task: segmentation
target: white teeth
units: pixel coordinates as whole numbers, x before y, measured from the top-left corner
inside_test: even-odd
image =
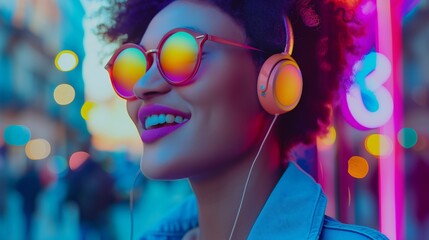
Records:
[[[151,118],[150,121],[150,125],[153,125],[151,126],[158,124],[158,119],[160,118],[156,115],[153,115],[149,118]]]
[[[173,123],[175,118],[174,117],[173,115],[169,114],[167,114],[166,117],[166,122],[169,123]]]
[[[165,114],[160,114],[158,120],[159,124],[164,124],[166,122],[166,118]]]
[[[145,124],[144,128],[147,129],[149,128],[149,116],[147,119],[146,117]]]
[[[145,129],[148,129],[156,125],[161,124],[170,123],[175,123],[179,124],[189,120],[186,118],[181,117],[183,116],[175,116],[171,114],[161,114],[159,115],[152,115],[146,118],[144,125]]]
[[[145,128],[148,129],[150,127],[158,124],[158,117],[157,115],[153,115],[151,116],[146,118],[145,123]]]
[[[183,121],[183,117],[179,116],[176,116],[175,118],[175,122],[178,123],[182,123]]]

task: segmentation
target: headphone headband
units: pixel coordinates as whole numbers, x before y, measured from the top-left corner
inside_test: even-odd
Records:
[[[283,17],[285,30],[286,34],[286,42],[284,52],[290,55],[292,55],[294,44],[294,35],[292,26],[289,18],[285,15]]]

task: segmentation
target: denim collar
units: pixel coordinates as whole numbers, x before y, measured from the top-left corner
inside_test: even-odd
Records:
[[[273,190],[258,217],[249,234],[248,239],[318,239],[322,229],[327,201],[325,196],[320,186],[294,162],[290,162],[286,170]],[[168,215],[165,220],[141,239],[181,239],[186,232],[198,226],[198,211],[195,196],[191,196],[188,200]]]
[[[323,225],[325,211],[327,200],[319,184],[318,184],[294,162],[290,162],[287,169],[273,190],[258,217],[247,239],[318,239]]]

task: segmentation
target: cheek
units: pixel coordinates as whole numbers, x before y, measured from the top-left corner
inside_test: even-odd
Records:
[[[239,121],[243,120],[243,118],[251,120],[254,116],[256,114],[261,111],[256,93],[256,88],[257,76],[255,72],[255,68],[252,61],[250,58],[231,58],[231,61],[225,63],[218,69],[218,75],[214,74],[215,78],[214,80],[218,82],[217,87],[213,86],[212,94],[217,97],[217,101],[224,106],[231,118],[234,117]]]
[[[210,62],[210,64],[204,64],[200,78],[193,84],[188,95],[191,98],[187,99],[197,105],[208,105],[217,104],[221,105],[226,103],[226,107],[231,107],[235,105],[244,105],[244,107],[254,107],[258,101],[256,93],[256,86],[257,74],[251,56],[248,54],[237,54],[239,53],[228,56],[219,56],[218,60]],[[243,109],[236,108],[236,111],[242,111]]]
[[[195,109],[195,126],[196,136],[211,140],[205,143],[211,147],[216,146],[218,151],[232,152],[231,151],[239,152],[249,147],[255,140],[260,128],[263,114],[263,110],[260,106],[256,93],[256,82],[257,78],[255,68],[250,56],[247,58],[243,57],[229,58],[229,61],[223,61],[207,70],[202,77],[195,84],[193,92],[188,95],[193,97],[189,100]]]

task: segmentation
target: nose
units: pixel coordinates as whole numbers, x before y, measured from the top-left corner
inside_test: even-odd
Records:
[[[159,71],[156,63],[154,62],[143,77],[139,79],[137,83],[134,86],[133,90],[136,97],[141,100],[146,101],[152,98],[163,95],[167,93],[172,89],[171,85],[166,82],[163,78]]]

